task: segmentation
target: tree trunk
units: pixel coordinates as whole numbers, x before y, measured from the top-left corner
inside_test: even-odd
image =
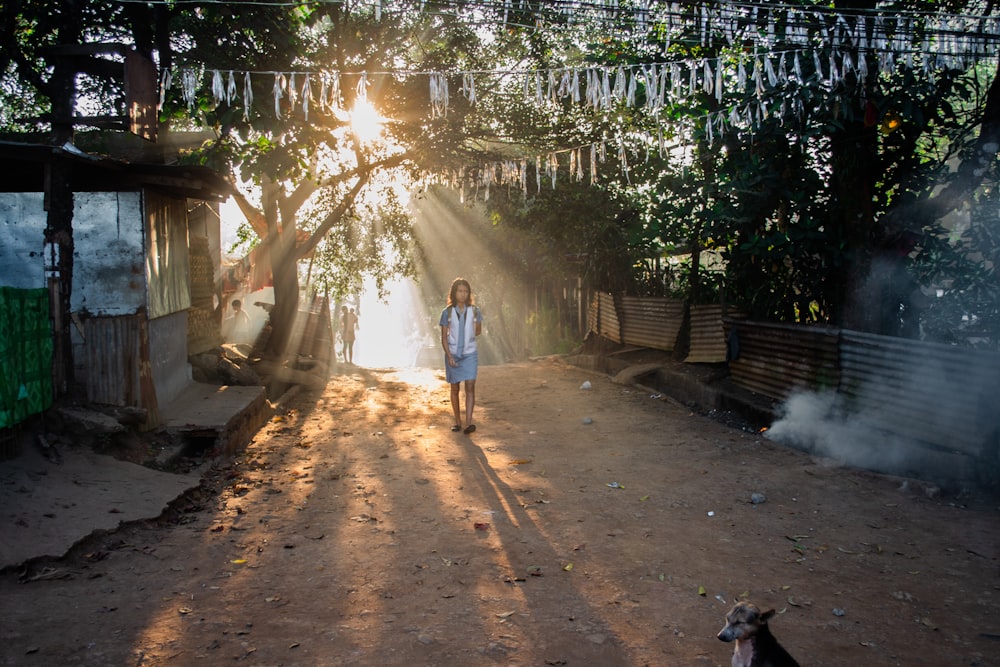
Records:
[[[881,286],[870,280],[876,231],[873,200],[878,169],[878,147],[877,124],[867,128],[863,117],[855,120],[845,121],[842,128],[831,135],[831,179],[833,199],[831,217],[831,224],[836,233],[832,236],[841,242],[846,252],[846,261],[832,271],[834,290],[831,294],[831,307],[834,324],[858,330],[879,333],[882,328],[878,323]],[[873,9],[875,3],[871,0],[842,1],[836,3],[838,9]],[[869,70],[869,77],[876,77],[877,69],[873,63]]]
[[[270,314],[271,333],[266,349],[270,357],[282,358],[297,352],[297,341],[292,341],[292,334],[298,309],[299,289],[295,243],[295,223],[286,221],[271,248],[272,272],[275,304]]]
[[[74,210],[74,195],[71,182],[72,170],[70,163],[57,156],[47,164],[44,205],[47,211],[47,224],[44,234],[44,242],[51,252],[47,259],[51,264],[51,284],[54,288],[53,319],[55,324],[54,339],[54,365],[55,385],[59,393],[65,393],[74,380],[71,328],[71,302],[74,262],[73,218]],[[75,83],[76,69],[71,58],[61,57],[53,60],[53,71],[46,91],[51,101],[52,127],[52,144],[62,146],[73,139],[73,117],[76,96]],[[76,1],[67,1],[61,15],[65,30],[60,30],[61,44],[75,44],[79,42],[78,9]]]

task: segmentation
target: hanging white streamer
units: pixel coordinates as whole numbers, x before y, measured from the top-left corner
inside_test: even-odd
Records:
[[[764,59],[765,67],[765,71],[769,84],[772,88],[777,86],[778,78],[776,74],[770,56],[765,55]]]
[[[329,100],[330,106],[335,109],[343,109],[341,88],[340,73],[338,72],[333,72],[330,77]]]
[[[274,75],[274,82],[272,90],[274,99],[274,110],[276,118],[281,118],[280,101],[283,97],[284,80],[284,76],[281,72]]]
[[[613,96],[619,99],[624,99],[627,88],[627,82],[626,73],[623,67],[618,66],[614,84],[612,91]]]
[[[249,121],[251,108],[253,101],[253,93],[250,72],[245,72],[244,77],[244,110],[243,117],[245,121]]]
[[[563,99],[571,95],[571,71],[565,68],[560,75],[559,82],[556,89],[557,97]]]
[[[290,110],[293,114],[297,104],[298,96],[298,91],[296,83],[296,75],[293,71],[290,76],[287,87],[287,96]]]
[[[170,90],[172,83],[172,74],[170,70],[164,70],[161,80],[160,90],[159,107],[161,110],[164,104],[166,93]]]
[[[225,84],[221,73],[218,69],[213,71],[211,88],[214,101],[214,103],[217,107],[225,98]]]
[[[474,75],[471,72],[463,73],[463,78],[462,93],[472,106],[476,104],[476,95]]]
[[[448,84],[447,77],[442,73],[436,72],[429,75],[430,92],[431,118],[446,117],[449,101]]]
[[[723,97],[723,66],[720,60],[716,65],[716,69],[715,73],[716,79],[714,84],[717,102],[721,104]]]
[[[196,98],[198,83],[198,75],[193,69],[185,69],[182,73],[182,91],[183,97],[188,106],[189,110],[193,109]]]
[[[359,81],[356,87],[356,101],[362,103],[367,103],[367,91],[368,87],[367,72],[361,72]],[[447,107],[447,81],[445,78],[445,104]]]
[[[307,72],[303,85],[301,93],[302,101],[302,109],[304,114],[304,118],[308,123],[309,117],[309,109],[312,96],[310,76]]]
[[[621,164],[622,172],[625,177],[628,184],[631,185],[630,174],[630,170],[627,157],[627,153],[623,138],[619,136],[619,143],[618,158]]]
[[[230,106],[237,98],[237,85],[233,69],[229,70],[226,88],[226,101]]]

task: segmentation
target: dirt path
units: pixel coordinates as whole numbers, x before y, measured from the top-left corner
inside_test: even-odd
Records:
[[[0,663],[7,665],[693,665],[729,665],[732,646],[716,640],[729,601],[740,595],[781,612],[771,624],[777,637],[803,665],[990,666],[1000,646],[1000,511],[927,496],[913,483],[834,467],[750,433],[722,425],[676,404],[554,360],[481,368],[476,434],[451,434],[447,393],[440,374],[366,371],[335,377],[324,394],[301,394],[289,413],[271,422],[235,462],[212,473],[205,487],[160,523],[136,525],[88,542],[62,561],[34,564],[27,572],[0,577]]]

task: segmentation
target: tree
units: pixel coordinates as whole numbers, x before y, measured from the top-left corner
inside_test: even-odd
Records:
[[[423,12],[406,9],[378,18],[371,7],[347,11],[343,5],[331,3],[296,10],[302,22],[294,60],[261,66],[280,73],[271,80],[254,80],[254,103],[247,114],[246,96],[235,104],[220,100],[206,87],[198,88],[196,106],[202,121],[218,128],[220,138],[192,158],[224,170],[230,170],[261,187],[261,201],[252,204],[245,196],[240,201],[270,258],[277,300],[271,313],[273,354],[281,354],[289,334],[298,294],[297,262],[316,251],[315,268],[327,271],[318,282],[342,294],[360,283],[361,275],[374,275],[381,282],[394,273],[411,271],[409,227],[400,223],[399,205],[393,205],[391,170],[397,179],[421,170],[456,169],[475,153],[470,144],[490,131],[467,121],[474,107],[468,97],[453,95],[446,114],[434,108],[428,97],[428,77],[453,69],[478,69],[489,54],[478,31],[448,12]],[[213,62],[212,69],[226,70],[238,64],[196,48],[229,16],[208,7],[197,19],[208,23],[185,26],[185,33],[202,36],[184,56],[193,62]],[[379,140],[366,141],[350,127],[352,119],[369,101],[385,119]],[[326,105],[316,102],[305,114],[306,75],[314,77],[309,85],[320,86],[316,79],[328,73],[339,78],[323,83],[339,86]],[[172,109],[180,118],[189,113],[193,105],[174,94]],[[399,70],[422,73],[417,76],[396,76]],[[343,243],[364,238],[364,243],[348,248]],[[273,105],[275,85],[282,95]],[[369,203],[381,199],[382,207]]]

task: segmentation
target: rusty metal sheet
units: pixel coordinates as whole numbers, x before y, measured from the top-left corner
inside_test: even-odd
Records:
[[[723,324],[723,307],[720,303],[715,305],[692,305],[690,312],[690,348],[684,363],[717,363],[726,361],[726,335]]]
[[[138,315],[115,317],[92,317],[82,319],[83,345],[83,366],[81,370],[89,401],[102,404],[120,406],[141,406],[141,395],[139,379],[139,346],[140,324]]]
[[[737,356],[729,362],[731,378],[740,386],[776,399],[784,399],[796,389],[820,390],[824,389],[835,390],[839,384],[840,372],[838,343],[839,330],[820,327],[766,323],[725,318],[724,323],[727,337],[735,336],[732,346]]]
[[[622,343],[620,322],[614,297],[609,293],[596,293],[588,320],[591,325],[591,330],[600,336],[617,343]]]
[[[629,345],[634,345],[668,351],[673,350],[683,319],[683,303],[677,299],[646,297],[622,297],[620,301],[621,315],[622,342]]]
[[[847,407],[868,425],[944,448],[978,456],[984,444],[1000,430],[1000,355],[952,346],[843,330],[841,346],[841,378],[839,390]]]

